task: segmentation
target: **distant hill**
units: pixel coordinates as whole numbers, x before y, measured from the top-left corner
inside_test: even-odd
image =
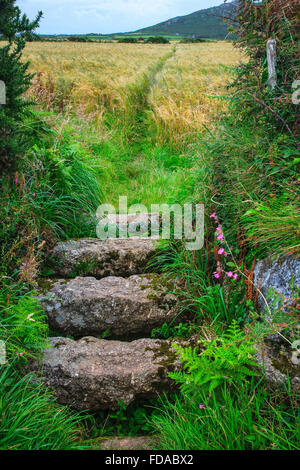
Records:
[[[138,30],[135,33],[151,35],[173,35],[193,37],[199,37],[215,39],[224,39],[228,33],[227,25],[223,23],[223,17],[232,17],[236,5],[236,1],[223,4],[219,6],[197,11],[188,15],[172,18],[159,24]]]

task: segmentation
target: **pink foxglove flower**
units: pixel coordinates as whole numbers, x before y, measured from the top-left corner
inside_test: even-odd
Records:
[[[225,254],[225,249],[224,248],[220,248],[218,251],[218,254],[223,255],[221,254]]]
[[[220,274],[218,272],[214,272],[213,274],[216,279],[219,279],[220,278]]]
[[[227,274],[228,277],[233,277],[233,274],[230,270]]]
[[[213,212],[210,216],[210,218],[215,218],[216,216],[216,212]]]
[[[233,278],[236,280],[238,277],[237,273],[235,273],[234,275],[233,273]]]

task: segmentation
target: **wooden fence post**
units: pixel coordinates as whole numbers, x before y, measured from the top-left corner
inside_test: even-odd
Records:
[[[268,83],[269,87],[273,90],[275,87],[277,83],[276,62],[276,40],[274,39],[269,39],[267,42],[267,51],[268,73]]]
[[[1,79],[0,81],[0,106],[6,104],[6,89],[5,84]]]

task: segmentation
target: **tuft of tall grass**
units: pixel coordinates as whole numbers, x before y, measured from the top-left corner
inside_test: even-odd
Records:
[[[0,248],[1,258],[0,267],[2,272],[11,273],[16,269],[23,272],[23,280],[29,281],[35,278],[38,273],[38,265],[44,250],[49,249],[56,239],[78,238],[88,236],[96,236],[96,224],[95,217],[96,211],[103,199],[102,188],[100,182],[101,170],[86,148],[78,144],[73,143],[70,136],[71,131],[61,127],[50,141],[46,137],[40,138],[32,148],[30,154],[24,158],[22,168],[13,175],[1,175],[0,208],[1,219],[0,226]]]
[[[281,198],[270,201],[269,206],[265,203],[260,204],[256,203],[254,207],[243,215],[242,220],[244,226],[248,237],[253,238],[266,252],[271,250],[271,254],[300,253],[300,218],[299,199],[289,200],[286,201],[286,198]]]
[[[186,250],[182,243],[167,243],[161,245],[161,248],[151,266],[160,270],[167,279],[173,279],[176,291],[182,302],[182,312],[188,310],[192,312],[199,323],[208,325],[213,328],[221,331],[234,320],[240,323],[244,321],[247,314],[244,298],[244,287],[242,279],[233,286],[222,286],[212,280],[212,268],[208,262],[208,257],[204,250],[193,252]]]
[[[1,390],[0,407],[0,450],[81,450],[90,446],[80,444],[79,439],[83,437],[83,430],[82,425],[86,415],[73,412],[56,404],[53,394],[41,384],[32,384],[29,376],[21,377],[14,368],[14,362],[6,366],[0,366],[0,386]]]
[[[262,386],[252,384],[241,387],[223,387],[221,394],[217,396],[215,392],[209,395],[199,392],[198,394],[178,396],[172,401],[166,397],[162,399],[156,413],[152,415],[151,423],[153,432],[157,436],[158,450],[299,450],[300,446],[299,425],[300,412],[294,399],[287,390],[285,400],[278,405],[276,396]]]
[[[298,161],[296,148],[290,137],[284,134],[279,134],[272,128],[265,128],[252,120],[251,116],[242,122],[233,113],[223,120],[223,126],[212,136],[203,139],[200,152],[203,159],[211,169],[206,173],[210,183],[211,193],[211,208],[217,209],[230,242],[235,242],[236,256],[242,251],[241,244],[247,243],[257,257],[263,257],[269,255],[280,255],[292,252],[299,253],[299,198],[297,165]],[[237,248],[238,231],[241,245]]]

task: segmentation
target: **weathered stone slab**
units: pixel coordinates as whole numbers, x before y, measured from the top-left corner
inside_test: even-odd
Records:
[[[160,222],[160,213],[138,213],[136,214],[108,214],[104,217],[98,219],[97,231],[97,235],[99,238],[103,238],[103,234],[108,233],[110,238],[117,238],[120,236],[126,238],[127,236],[132,237],[146,237],[147,239],[151,231],[157,235],[159,234]]]
[[[132,276],[126,279],[118,277],[108,277],[100,280],[90,277],[78,277],[72,280],[55,282],[48,293],[40,295],[39,299],[49,319],[50,328],[60,333],[71,335],[77,338],[88,335],[98,336],[109,330],[107,337],[118,339],[134,339],[149,336],[153,328],[159,327],[165,322],[169,322],[175,318],[178,313],[176,296],[167,293],[167,287],[161,283],[158,275],[150,275]]]
[[[51,253],[52,262],[54,273],[65,278],[71,278],[77,275],[91,275],[97,278],[109,276],[129,276],[135,274],[140,274],[144,272],[148,262],[155,253],[155,241],[150,239],[131,238],[129,239],[109,239],[105,240],[93,239],[83,239],[75,241],[70,241],[58,243]]]
[[[293,390],[300,390],[300,361],[293,361],[293,355],[295,354],[291,348],[287,350],[284,340],[282,343],[278,343],[277,347],[266,343],[257,345],[255,346],[257,351],[255,357],[261,369],[261,371],[264,376],[265,380],[271,388],[283,388],[289,382]],[[298,353],[295,357],[300,357]]]
[[[178,370],[182,367],[169,341],[142,339],[129,343],[117,341],[100,340],[92,337],[87,337],[77,341],[66,338],[50,338],[51,347],[45,349],[43,358],[39,364],[35,362],[31,364],[31,370],[35,372],[36,377],[54,390],[58,402],[78,410],[88,410],[93,411],[119,408],[118,402],[122,401],[127,406],[138,398],[149,399],[161,393],[174,390],[175,384],[168,376],[168,371]]]
[[[152,450],[155,445],[154,439],[152,437],[142,436],[140,437],[123,437],[119,438],[117,437],[105,439],[100,439],[94,442],[99,446],[101,450]]]
[[[272,312],[275,310],[278,305],[278,301],[275,301],[275,305],[273,307],[272,305],[276,297],[284,302],[282,308],[284,312],[292,305],[297,297],[296,289],[300,289],[300,258],[296,258],[295,256],[289,255],[271,262],[268,258],[258,262],[257,263],[254,270],[254,284],[260,290],[267,300]],[[261,311],[267,313],[266,304],[262,296],[258,293],[258,303]],[[267,292],[271,289],[277,294]]]

